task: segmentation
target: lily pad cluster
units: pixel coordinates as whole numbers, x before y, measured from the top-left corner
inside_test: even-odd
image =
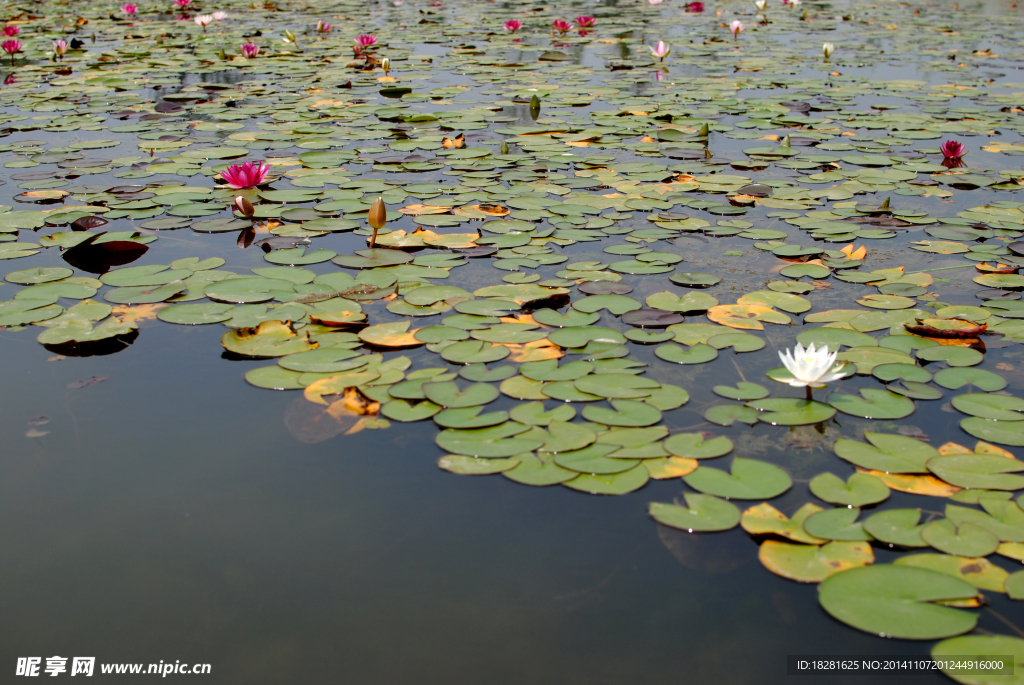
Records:
[[[1024,654],[1018,638],[970,634],[986,592],[1024,598],[1024,575],[1002,567],[1024,559],[1024,466],[1008,448],[1024,447],[1024,405],[1013,370],[1024,322],[1024,204],[1014,199],[1023,182],[1024,88],[1005,75],[1024,61],[1017,20],[924,5],[786,6],[761,15],[736,2],[702,12],[640,2],[595,9],[585,31],[550,33],[566,7],[396,2],[373,9],[348,1],[286,3],[195,0],[186,8],[142,2],[133,16],[100,4],[43,1],[28,14],[6,16],[23,43],[0,86],[0,157],[15,188],[0,210],[0,260],[19,259],[4,274],[0,326],[31,332],[46,349],[68,355],[110,354],[172,325],[218,327],[224,355],[250,364],[244,379],[257,388],[295,392],[284,421],[296,439],[309,443],[401,423],[433,422],[443,470],[603,495],[624,495],[657,480],[680,479],[681,500],[649,503],[649,514],[662,526],[698,535],[741,528],[758,543],[760,562],[773,574],[820,586],[820,606],[836,619],[861,630],[905,639],[940,639],[934,654]],[[788,516],[767,501],[804,486],[787,464],[751,458],[730,426],[782,432],[802,425],[837,431],[834,468],[809,478],[807,502]],[[795,397],[776,355],[798,343],[836,350],[846,376],[814,396]],[[937,447],[892,427],[914,411],[955,414],[963,438]],[[261,161],[272,171],[257,188],[232,189],[222,174],[231,164]],[[887,506],[893,492],[949,500],[942,506]],[[917,76],[879,79],[870,69],[883,58]],[[383,229],[366,225],[376,198],[388,206]],[[939,144],[958,139],[968,154],[947,160]],[[201,27],[193,15],[215,9],[227,16]],[[673,46],[658,62],[646,46],[661,39]],[[901,553],[892,563],[875,563],[878,549]],[[749,28],[733,38],[726,26],[739,17]],[[56,38],[70,43],[65,55],[51,53]],[[839,47],[821,60],[823,37]]]

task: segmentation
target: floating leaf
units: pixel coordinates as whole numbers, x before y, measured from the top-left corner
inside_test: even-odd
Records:
[[[760,461],[736,457],[733,461],[730,474],[704,465],[684,478],[687,485],[703,493],[732,499],[767,499],[777,496],[789,489],[793,484],[787,473],[775,465]]]
[[[870,544],[863,542],[849,542],[833,541],[821,546],[798,544],[768,540],[761,544],[759,552],[759,560],[771,572],[789,579],[807,583],[819,583],[839,572],[866,566],[874,562],[874,556]]]
[[[829,472],[817,476],[810,481],[809,486],[812,493],[820,499],[830,503],[852,507],[859,507],[880,502],[888,498],[890,493],[889,489],[882,481],[867,474],[857,473],[851,475],[846,482]]]
[[[661,524],[689,532],[708,532],[728,530],[735,527],[740,521],[740,510],[727,501],[708,495],[684,493],[686,503],[685,507],[679,505],[653,502],[649,504],[649,515]]]
[[[977,621],[976,615],[960,610],[941,606],[936,602],[972,599],[976,594],[974,587],[966,582],[935,571],[902,566],[877,564],[836,574],[822,582],[818,597],[823,609],[838,620],[869,633],[904,639],[937,639],[967,632],[973,629]]]

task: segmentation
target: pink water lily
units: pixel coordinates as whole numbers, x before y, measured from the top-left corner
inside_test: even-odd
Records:
[[[560,34],[564,34],[568,32],[572,27],[566,20],[557,19],[552,22],[552,26],[554,30],[557,30]]]
[[[137,5],[131,3],[127,3],[122,5],[120,9],[123,13],[127,15],[132,16],[136,14],[138,9]]]
[[[22,43],[18,40],[7,40],[0,43],[0,47],[8,54],[10,55],[13,63],[15,53],[20,52],[22,48]]]
[[[240,47],[243,56],[249,59],[255,58],[260,53],[260,48],[257,44],[251,43],[243,43]]]
[[[214,21],[222,21],[226,19],[228,15],[226,11],[216,11],[211,14]]]
[[[174,0],[174,5],[182,9],[187,8],[191,4],[192,0]]]
[[[945,159],[956,160],[962,158],[967,152],[966,146],[954,140],[948,140],[941,143],[940,150]]]
[[[590,16],[581,15],[575,18],[575,22],[579,27],[584,28],[590,28],[594,26],[596,22],[595,18]]]
[[[372,47],[378,43],[378,36],[370,34],[363,34],[356,37],[355,40],[356,45],[362,49]]]
[[[333,26],[322,21],[323,20],[318,20],[316,28],[316,32],[319,34],[326,34],[333,30]]]
[[[507,31],[514,33],[523,26],[522,22],[514,19],[505,22],[503,26]]]
[[[17,35],[20,33],[20,29],[17,25],[8,24],[3,27],[3,35],[8,37],[12,37]]]
[[[205,33],[206,28],[213,20],[213,15],[199,15],[194,18],[194,21],[197,25],[202,27],[202,28]]]
[[[248,162],[238,165],[231,165],[220,174],[230,187],[236,189],[240,189],[255,188],[264,182],[271,169],[262,162]]]
[[[654,47],[648,46],[648,48],[653,56],[662,60],[671,53],[671,47],[663,41],[659,41]]]
[[[54,41],[52,45],[55,54],[58,58],[62,59],[68,48],[68,43],[61,39],[57,39],[59,40]]]
[[[729,24],[729,28],[730,32],[734,35],[734,38],[738,38],[739,33],[741,33],[745,28],[744,24],[739,20],[734,20]]]
[[[685,11],[689,13],[702,13],[704,10],[704,6],[703,2],[696,1],[688,3],[685,7]]]

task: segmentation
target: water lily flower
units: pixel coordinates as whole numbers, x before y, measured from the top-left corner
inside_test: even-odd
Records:
[[[356,37],[355,40],[356,45],[363,49],[369,48],[374,46],[378,43],[378,38],[376,35],[368,34],[363,34]]]
[[[245,162],[247,163],[232,165],[221,172],[221,176],[228,184],[231,188],[240,189],[255,188],[264,182],[271,169],[262,162]]]
[[[174,5],[182,9],[186,9],[192,0],[174,0]]]
[[[22,43],[18,40],[7,40],[0,43],[0,47],[8,54],[10,55],[13,63],[15,53],[20,52],[22,48]]]
[[[830,42],[825,42],[822,47],[823,54],[825,59],[828,60],[835,50],[834,44]]]
[[[123,13],[127,15],[132,16],[136,14],[138,9],[136,4],[131,3],[126,3],[120,8]]]
[[[255,58],[260,53],[260,48],[257,44],[251,43],[243,43],[240,47],[243,56],[249,59]]]
[[[828,383],[844,377],[844,371],[845,363],[835,364],[838,351],[830,352],[827,346],[816,349],[813,343],[806,349],[799,342],[792,351],[779,352],[779,356],[786,369],[792,374],[793,378],[786,381],[791,387],[806,387],[810,395],[810,388],[822,388]]]
[[[247,218],[252,218],[255,212],[255,208],[249,200],[243,196],[237,196],[234,200],[234,206],[241,214]]]
[[[331,32],[333,28],[333,25],[328,24],[319,19],[316,26],[316,32],[319,34],[325,34]]]
[[[505,22],[503,26],[507,30],[512,33],[514,33],[524,25],[518,20],[513,19]]]
[[[213,19],[212,15],[199,15],[194,18],[194,21],[197,25],[202,27],[204,32],[205,32],[207,26],[212,23]]]
[[[212,17],[214,21],[222,21],[226,19],[228,15],[227,12],[218,10],[212,13]]]
[[[648,0],[649,4],[653,6],[659,5],[664,1],[662,0]]]
[[[380,62],[382,70],[385,72],[385,76],[387,76],[389,72],[390,68],[390,60],[388,57],[384,57]]]
[[[941,144],[940,149],[945,159],[953,160],[957,160],[963,157],[968,152],[965,146],[957,141],[953,140],[947,140]]]
[[[755,0],[754,4],[756,9],[761,12],[763,12],[767,5],[767,0]]]
[[[659,41],[654,47],[648,46],[648,48],[653,56],[658,58],[663,61],[665,57],[666,57],[670,54],[671,50],[670,46],[663,41]]]
[[[729,25],[729,31],[733,34],[735,39],[738,39],[738,36],[745,28],[744,24],[739,20],[733,20]]]
[[[553,29],[564,35],[566,33],[572,28],[570,24],[566,21],[559,19],[555,19],[552,24]]]
[[[17,25],[8,24],[3,27],[3,35],[8,37],[12,37],[17,35],[20,33],[20,29]]]
[[[584,28],[590,28],[594,26],[596,21],[594,17],[582,15],[575,18],[575,22],[579,27]]]
[[[704,6],[703,2],[696,1],[688,3],[685,7],[685,11],[689,13],[702,13],[704,10]]]
[[[55,55],[62,60],[62,59],[68,48],[68,43],[61,39],[57,39],[59,40],[54,41],[52,45]]]

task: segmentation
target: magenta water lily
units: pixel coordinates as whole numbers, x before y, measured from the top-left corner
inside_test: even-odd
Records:
[[[0,46],[5,52],[11,56],[12,64],[14,60],[14,55],[22,50],[22,45],[21,41],[14,39],[16,40],[7,40],[0,43]]]
[[[959,142],[954,140],[948,140],[941,143],[940,150],[945,159],[953,160],[957,160],[963,157],[968,152],[965,146]]]
[[[505,22],[503,26],[507,30],[513,34],[523,26],[522,22],[513,19]]]
[[[12,37],[17,35],[20,33],[20,29],[17,25],[9,24],[3,27],[3,35],[8,37]]]
[[[322,20],[318,20],[316,27],[316,32],[319,34],[325,34],[330,32],[334,29],[332,25],[324,22]]]
[[[251,43],[243,43],[240,47],[243,56],[249,59],[255,58],[260,53],[260,48],[257,44]]]
[[[132,16],[136,14],[138,10],[137,5],[131,3],[127,3],[122,5],[120,9],[125,15]]]
[[[261,162],[247,162],[242,164],[231,165],[220,174],[230,187],[236,189],[242,189],[255,188],[264,182],[270,170],[269,166]]]
[[[568,22],[561,19],[557,19],[552,22],[552,28],[558,32],[563,35],[572,29],[572,25]]]
[[[57,39],[59,40],[54,41],[52,45],[54,53],[58,58],[62,60],[68,48],[68,43],[61,39]]]
[[[696,1],[688,3],[685,7],[685,11],[688,13],[703,13],[704,9],[704,5],[703,2]]]
[[[581,28],[591,28],[595,25],[596,21],[594,17],[582,15],[575,18],[575,24]]]

